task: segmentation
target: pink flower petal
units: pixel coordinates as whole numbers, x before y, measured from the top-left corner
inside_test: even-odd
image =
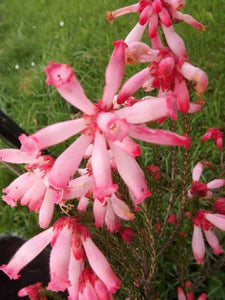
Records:
[[[114,193],[111,197],[111,199],[112,207],[117,216],[121,218],[121,219],[128,220],[133,220],[135,217],[133,213],[130,210],[126,203],[118,198]]]
[[[52,239],[53,235],[53,229],[52,227],[40,233],[29,240],[19,248],[19,249],[11,259],[9,263],[6,265],[2,265],[0,268],[3,271],[11,278],[9,279],[15,279],[19,278],[19,273],[21,269],[22,269],[30,262],[49,244]]]
[[[130,32],[127,36],[124,41],[127,45],[129,47],[131,43],[135,42],[140,41],[142,37],[144,32],[147,25],[147,22],[145,25],[141,25],[140,26],[139,21]]]
[[[105,197],[110,196],[111,196],[112,193],[116,191],[118,187],[117,185],[113,183],[111,170],[109,158],[106,146],[106,142],[104,136],[104,135],[97,131],[95,135],[93,152],[92,155],[92,167],[94,182],[94,192],[93,196],[94,198],[98,198],[100,200]]]
[[[128,136],[124,138],[122,142],[116,141],[113,143],[116,145],[122,149],[122,150],[126,152],[130,155],[134,157],[141,155],[141,149],[139,145],[139,144],[136,143]]]
[[[222,253],[223,251],[222,247],[221,246],[217,237],[212,230],[208,229],[210,230],[204,230],[204,231],[207,241],[212,249],[214,254],[218,255]]]
[[[153,129],[143,126],[133,125],[130,129],[130,134],[133,138],[142,140],[150,143],[162,145],[183,146],[186,148],[188,148],[190,144],[190,138],[187,136],[181,136],[169,131],[157,129]]]
[[[39,226],[42,228],[47,228],[49,225],[52,219],[54,210],[54,190],[53,190],[50,188],[48,188],[45,193],[45,195],[42,203],[40,208],[39,215]]]
[[[125,65],[125,52],[126,44],[121,40],[119,41],[114,42],[115,48],[108,65],[106,69],[105,77],[106,83],[104,90],[103,99],[103,105],[109,108],[112,104],[113,98],[115,95],[121,83],[123,77]]]
[[[193,235],[192,240],[192,250],[197,264],[204,264],[205,249],[205,245],[204,242],[201,228],[198,226],[194,225]]]
[[[200,95],[206,91],[208,84],[208,78],[205,72],[201,70],[201,69],[194,66],[187,62],[184,62],[180,69],[181,74],[186,78],[195,82],[195,90],[198,95]]]
[[[83,130],[86,126],[85,121],[82,117],[81,119],[71,120],[58,123],[48,126],[38,131],[30,136],[31,137],[35,138],[37,141],[39,151],[40,150],[47,148],[54,145],[62,142],[66,140],[72,136]]]
[[[52,168],[49,175],[49,183],[54,187],[60,188],[64,188],[69,182],[75,173],[83,157],[85,151],[92,140],[92,137],[84,134],[83,134],[71,145],[56,159],[55,163]]]
[[[96,246],[91,239],[92,238],[86,237],[88,238],[82,239],[83,244],[89,263],[93,270],[99,278],[103,281],[107,288],[110,293],[115,293],[120,287],[121,283],[119,279],[115,274],[110,265],[103,254],[102,253]]]
[[[203,168],[203,167],[202,163],[198,162],[195,166],[192,171],[192,177],[193,181],[199,181],[200,178],[202,174]]]
[[[71,252],[69,266],[69,281],[71,282],[71,286],[68,287],[69,298],[67,299],[75,300],[79,300],[78,296],[79,292],[78,288],[79,286],[79,280],[81,275],[84,268],[84,262],[81,258],[80,260],[75,259],[73,254],[71,250]]]
[[[123,118],[127,120],[127,122],[135,124],[147,122],[154,121],[163,117],[168,116],[175,120],[177,116],[177,107],[175,98],[171,95],[172,96],[158,98],[154,97],[145,97],[144,100],[138,102],[129,107],[126,107],[114,112],[117,115],[123,119]]]
[[[34,156],[32,156],[29,154],[16,149],[1,149],[0,152],[0,161],[3,161],[11,163],[36,163],[40,161]]]
[[[66,226],[64,226],[55,242],[50,255],[50,274],[51,280],[48,285],[47,289],[54,291],[65,291],[71,284],[68,277],[69,277],[69,272],[68,274],[71,249],[71,239],[72,231]]]
[[[50,62],[49,66],[45,68],[47,75],[46,83],[50,85],[54,85],[63,98],[76,107],[80,110],[89,115],[93,114],[95,110],[95,105],[91,103],[85,94],[80,84],[77,79],[73,74],[73,70],[68,65],[55,63],[54,62]]]
[[[187,54],[184,42],[182,38],[177,34],[172,26],[168,27],[164,26],[166,25],[161,24],[162,29],[166,39],[167,43],[172,51],[178,56],[186,58],[187,56]]]
[[[95,221],[95,225],[97,228],[101,228],[103,226],[105,218],[106,209],[106,205],[101,202],[96,198],[94,201],[93,208],[93,212]]]
[[[106,207],[105,222],[107,226],[107,230],[110,232],[118,232],[120,228],[120,222],[119,218],[115,213],[111,203],[110,199],[108,199]]]
[[[148,67],[140,71],[134,75],[129,79],[128,79],[122,87],[117,97],[117,102],[118,104],[122,104],[127,98],[133,95],[144,83],[150,76],[150,72]]]
[[[212,214],[206,213],[205,216],[205,218],[213,224],[213,225],[222,230],[225,231],[225,216],[220,214]]]
[[[178,300],[187,300],[184,292],[182,288],[180,287],[178,287],[177,290]]]
[[[114,156],[117,169],[119,173],[123,180],[132,192],[134,196],[136,203],[140,203],[141,202],[146,198],[151,195],[151,193],[148,188],[145,180],[143,171],[141,169],[135,159],[128,154],[126,153],[113,143],[110,143],[110,147],[112,151]]]
[[[221,187],[225,185],[225,180],[223,179],[216,179],[214,180],[213,180],[208,183],[207,182],[207,187],[210,189],[216,189]]]

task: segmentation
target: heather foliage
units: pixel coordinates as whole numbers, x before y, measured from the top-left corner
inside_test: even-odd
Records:
[[[202,33],[207,28],[190,15],[182,12],[186,3],[181,0],[142,0],[134,4],[129,3],[124,7],[105,12],[109,24],[109,38],[115,24],[125,18],[137,22],[130,26],[124,36],[120,36],[119,28],[105,72],[105,79],[100,82],[98,92],[85,91],[85,85],[93,86],[91,74],[88,78],[77,70],[78,60],[73,71],[63,56],[63,63],[51,61],[45,69],[47,85],[53,86],[49,91],[51,101],[58,101],[56,91],[64,99],[72,113],[37,129],[29,129],[30,135],[23,134],[18,137],[21,144],[20,149],[5,148],[0,150],[0,157],[3,163],[23,165],[25,170],[15,168],[19,176],[3,189],[3,201],[12,207],[21,205],[38,214],[38,225],[45,230],[27,241],[7,264],[2,265],[1,269],[12,279],[18,279],[20,271],[50,243],[52,248],[50,256],[50,283],[44,288],[38,283],[19,292],[19,297],[28,294],[32,300],[43,297],[48,290],[55,292],[67,291],[69,299],[176,299],[194,299],[194,293],[199,294],[199,299],[206,299],[206,292],[211,297],[206,286],[211,275],[221,274],[225,259],[223,253],[223,232],[225,228],[225,200],[223,190],[225,184],[223,156],[223,129],[205,124],[202,134],[195,135],[198,116],[207,109],[205,93],[208,87],[208,77],[202,66],[193,62],[189,56],[188,44],[179,33],[179,25],[191,26]],[[214,162],[202,154],[201,147],[214,148],[217,157]],[[54,147],[66,141],[64,147]],[[65,26],[62,20],[58,26]],[[88,38],[92,36],[90,27]],[[49,110],[54,113],[49,103]]]

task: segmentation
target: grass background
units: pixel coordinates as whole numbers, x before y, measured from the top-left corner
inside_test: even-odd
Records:
[[[113,49],[112,41],[124,38],[137,21],[137,15],[128,15],[117,19],[112,26],[105,19],[105,11],[115,9],[132,3],[127,0],[91,0],[87,1],[69,0],[20,0],[2,0],[0,4],[0,83],[0,106],[2,110],[30,134],[46,125],[73,118],[76,111],[59,96],[55,89],[46,85],[44,67],[51,61],[69,63],[73,68],[89,99],[96,101],[101,98],[104,85],[104,72]],[[193,116],[193,126],[191,135],[193,139],[192,156],[192,166],[198,161],[206,159],[218,165],[220,160],[219,152],[210,141],[203,144],[198,142],[208,127],[218,127],[225,130],[225,115],[223,107],[225,96],[224,74],[225,70],[224,58],[225,54],[225,23],[224,19],[225,9],[225,4],[223,0],[212,1],[206,0],[204,2],[188,0],[184,12],[192,15],[208,27],[204,33],[198,32],[186,24],[176,24],[176,30],[184,39],[191,62],[205,71],[209,77],[209,88],[205,95],[206,105],[201,112]],[[39,231],[36,214],[28,212],[27,208],[18,207],[11,209],[1,202],[0,219],[0,233],[10,233],[22,235],[27,238]],[[216,285],[210,283],[210,299],[225,299],[224,287],[222,283],[224,278],[221,274],[222,278]],[[2,164],[0,171],[0,187],[6,186],[15,175]],[[128,66],[124,80],[143,66]],[[53,155],[57,155],[68,143],[62,146],[51,149]],[[5,141],[0,141],[1,147],[10,147]],[[146,156],[146,161],[150,162],[151,156]],[[64,22],[64,26],[60,26],[60,22]],[[178,132],[182,130],[178,127]]]

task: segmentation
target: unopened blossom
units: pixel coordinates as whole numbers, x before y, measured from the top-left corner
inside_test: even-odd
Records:
[[[108,292],[113,294],[120,288],[120,281],[114,272],[103,254],[95,245],[91,238],[87,227],[77,222],[76,218],[68,217],[62,217],[51,227],[35,236],[24,244],[19,249],[11,259],[7,265],[2,265],[1,270],[5,272],[11,279],[16,279],[20,277],[19,272],[31,261],[50,243],[52,247],[49,266],[50,270],[50,280],[47,289],[54,291],[65,291],[67,288],[71,299],[78,299],[79,291],[79,280],[84,268],[86,258],[95,274],[104,284]]]
[[[41,282],[37,282],[37,283],[30,285],[19,290],[18,295],[19,297],[23,297],[28,296],[30,300],[47,300],[47,297],[43,295],[43,287]]]
[[[130,13],[140,13],[139,21],[138,22],[140,26],[139,30],[142,31],[142,27],[148,26],[148,36],[152,41],[153,47],[160,48],[158,27],[161,26],[166,39],[168,44],[174,53],[179,56],[186,57],[186,49],[184,43],[182,39],[174,30],[172,24],[174,22],[184,21],[195,28],[201,31],[205,30],[205,26],[200,23],[192,17],[186,14],[182,14],[180,11],[185,5],[185,0],[170,0],[172,1],[156,0],[151,1],[145,0],[146,1],[141,0],[136,3],[116,10],[112,12],[107,11],[106,16],[107,20],[112,23],[114,19],[120,16]]]
[[[217,199],[214,203],[214,210],[219,213],[225,215],[225,198],[219,198],[221,199]]]
[[[114,98],[122,80],[125,66],[125,53],[126,45],[122,40],[114,42],[115,48],[105,73],[105,85],[102,99],[97,104],[93,104],[86,96],[82,88],[70,67],[66,65],[51,62],[46,69],[47,76],[46,80],[47,84],[54,85],[63,98],[84,113],[82,118],[62,122],[48,126],[27,137],[24,134],[20,139],[22,144],[21,151],[37,156],[40,155],[40,151],[53,145],[60,143],[74,135],[82,133],[56,160],[49,174],[48,179],[49,184],[57,189],[62,189],[66,187],[78,169],[82,159],[90,145],[93,144],[92,157],[93,189],[94,197],[102,201],[105,197],[109,197],[119,188],[113,181],[109,153],[109,148],[115,161],[116,169],[134,196],[137,202],[141,202],[151,194],[148,188],[142,171],[140,167],[136,162],[135,157],[140,154],[140,146],[130,138],[130,136],[151,142],[162,144],[187,146],[189,142],[189,138],[165,131],[159,132],[157,140],[155,137],[155,132],[152,132],[143,125],[136,131],[138,124],[151,121],[168,116],[175,119],[177,115],[177,109],[173,97],[165,96],[159,98],[153,97],[137,103],[131,107],[127,107],[120,109],[117,104],[114,109]],[[135,124],[134,128],[131,127]]]
[[[186,293],[181,286],[177,288],[177,292],[178,300],[192,300],[196,299],[194,298],[194,294],[195,293],[187,291],[191,288],[192,283],[190,282],[192,281],[187,281],[185,284],[185,289],[187,290]],[[207,299],[207,295],[206,293],[202,293],[197,299],[198,300],[205,300]]]
[[[134,229],[133,229],[129,227],[121,227],[119,231],[120,234],[123,239],[126,243],[129,243],[133,241],[135,234],[135,233]]]
[[[210,221],[211,215],[214,219],[215,214],[213,214],[209,211],[201,210],[200,209],[193,219],[193,225],[194,227],[192,241],[192,248],[195,259],[198,264],[204,264],[205,249],[205,245],[203,236],[202,231],[204,232],[206,239],[212,250],[214,254],[218,255],[222,253],[224,251],[223,250],[216,235],[215,234],[212,229],[215,225],[216,226],[218,227],[214,221],[214,223]],[[224,229],[222,230],[225,230],[225,226]]]
[[[200,182],[199,180],[202,174],[203,168],[203,164],[200,162],[198,162],[195,166],[192,171],[192,185],[190,189],[188,191],[188,196],[189,198],[198,197],[203,198],[210,199],[213,197],[213,193],[211,190],[220,188],[221,187],[225,185],[225,180],[223,179],[215,179],[207,183]]]
[[[218,149],[222,149],[223,143],[223,132],[217,128],[209,128],[206,133],[205,133],[201,139],[204,142],[209,139],[212,139],[216,144]]]
[[[160,168],[158,166],[154,165],[148,165],[147,168],[148,172],[150,175],[151,176],[155,179],[153,180],[159,180],[161,177]]]
[[[54,162],[54,158],[49,155],[44,155],[37,158],[33,157],[28,154],[16,149],[0,149],[0,160],[11,163],[22,163],[27,165],[25,167],[27,171],[14,180],[10,185],[3,189],[4,196],[3,194],[2,199],[12,207],[16,206],[19,200],[22,206],[28,206],[30,211],[36,211],[39,215],[39,225],[43,228],[47,228],[52,218],[54,210],[54,204],[60,202],[62,194],[62,190],[57,190],[51,187],[48,182],[48,176]]]
[[[167,220],[167,223],[170,224],[174,224],[175,223],[177,218],[176,215],[177,214],[173,214],[169,216]]]

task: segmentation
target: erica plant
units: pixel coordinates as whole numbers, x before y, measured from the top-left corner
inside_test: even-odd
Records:
[[[199,299],[206,299],[207,290],[199,291],[206,281],[225,261],[220,233],[225,230],[225,200],[222,189],[225,184],[222,171],[223,165],[223,132],[217,128],[210,128],[197,142],[192,135],[192,120],[205,106],[204,94],[208,85],[208,78],[205,72],[189,60],[185,43],[174,27],[174,23],[184,22],[202,32],[206,27],[189,15],[181,12],[185,5],[184,0],[142,0],[105,14],[110,23],[117,22],[120,16],[132,13],[137,15],[138,21],[123,40],[120,36],[113,42],[114,48],[105,72],[105,84],[101,99],[96,102],[87,97],[73,70],[67,63],[52,62],[45,68],[47,84],[53,86],[62,97],[79,112],[79,117],[50,125],[29,135],[20,134],[21,149],[0,149],[0,158],[2,162],[24,165],[26,171],[4,189],[2,199],[13,208],[19,204],[39,214],[39,226],[45,230],[27,241],[1,269],[12,279],[19,278],[21,270],[51,243],[49,268],[50,280],[47,287],[38,282],[17,292],[20,297],[28,295],[32,299],[45,299],[48,291],[67,293],[70,300],[145,299],[194,299],[194,292],[200,295]],[[198,147],[209,138],[215,141],[221,164],[214,173],[210,162],[193,161],[191,148]],[[71,138],[75,139],[57,158],[43,151]],[[125,81],[124,76],[127,67],[135,64],[139,65],[139,71]],[[210,171],[211,180],[207,181],[202,175],[204,167]],[[59,217],[58,207],[64,215]],[[204,238],[210,246],[205,247]]]

